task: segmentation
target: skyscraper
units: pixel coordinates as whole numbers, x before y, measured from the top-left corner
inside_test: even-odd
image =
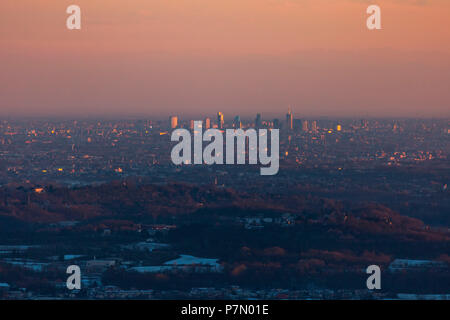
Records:
[[[399,127],[398,126],[397,122],[395,122],[393,126],[393,129],[392,130],[394,133],[397,132]]]
[[[262,121],[261,114],[258,113],[256,116],[255,123],[255,128],[261,128],[262,126]]]
[[[312,121],[311,126],[311,130],[313,133],[317,133],[318,129],[317,125],[317,121]]]
[[[169,118],[170,124],[171,129],[173,129],[177,128],[178,124],[178,117],[176,116],[172,116]]]
[[[368,120],[362,119],[361,122],[361,128],[366,129],[366,131],[369,127],[369,123]]]
[[[273,128],[278,129],[280,129],[280,123],[279,119],[274,119],[273,122]]]
[[[217,121],[218,127],[219,129],[223,129],[224,127],[224,116],[222,112],[218,112],[217,117]]]
[[[291,111],[291,107],[289,105],[288,112],[286,115],[286,129],[289,130],[293,130],[293,115]]]
[[[304,132],[308,132],[308,122],[307,120],[303,120],[302,123],[302,131]]]
[[[242,126],[241,119],[240,121],[240,116],[237,115],[234,119],[233,126],[236,129],[240,129]]]
[[[204,124],[205,129],[210,129],[211,127],[211,121],[209,117],[207,117],[206,119],[205,117]]]

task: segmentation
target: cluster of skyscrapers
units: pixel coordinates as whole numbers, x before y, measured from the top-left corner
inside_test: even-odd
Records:
[[[248,125],[257,128],[261,128],[266,127],[270,128],[283,129],[287,131],[300,130],[307,133],[309,131],[314,132],[318,131],[317,121],[308,122],[308,120],[294,119],[294,116],[290,107],[289,107],[284,124],[278,119],[274,119],[271,121],[264,121],[260,113],[257,114],[254,122]],[[227,127],[224,119],[224,115],[222,112],[218,112],[216,122],[214,122],[208,117],[205,118],[203,122],[203,128],[207,129],[212,128],[216,128],[221,130],[226,128],[226,127],[238,129],[242,128],[243,126],[240,116],[238,115],[233,118],[233,121],[229,122]],[[169,120],[170,124],[170,129],[175,129],[183,126],[180,122],[178,116],[170,116]],[[194,128],[194,120],[190,120],[189,126],[190,130]],[[340,126],[336,129],[339,131],[341,130]]]

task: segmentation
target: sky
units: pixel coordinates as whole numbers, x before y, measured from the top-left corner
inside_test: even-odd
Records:
[[[248,117],[260,112],[265,117],[282,117],[290,104],[296,117],[450,117],[450,0],[126,0],[0,0],[0,116],[107,116],[167,117],[172,114],[188,117],[211,115],[221,111],[230,119],[237,115]],[[66,8],[73,3],[81,7],[82,30],[66,29]],[[366,26],[367,8],[371,3],[381,6],[382,30],[368,30]]]

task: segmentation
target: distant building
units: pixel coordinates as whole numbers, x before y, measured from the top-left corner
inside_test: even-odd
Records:
[[[300,119],[293,119],[293,129],[297,130],[301,130],[302,128],[302,120]]]
[[[236,129],[238,129],[242,128],[242,124],[240,118],[240,116],[236,116],[234,119],[233,123],[233,127]]]
[[[86,262],[86,268],[90,271],[103,271],[107,269],[116,265],[116,261],[114,260],[90,260]]]
[[[369,127],[369,125],[368,120],[362,119],[361,122],[361,128],[366,129],[370,128]]]
[[[41,187],[38,187],[34,189],[35,193],[41,193],[45,192],[45,189]]]
[[[292,132],[293,128],[293,115],[291,111],[291,109],[289,106],[288,113],[286,115],[286,128],[287,130],[291,130]]]
[[[262,119],[261,114],[258,113],[256,116],[255,123],[255,127],[257,128],[261,128],[262,126]]]
[[[397,123],[396,121],[393,125],[393,129],[392,130],[394,133],[398,131],[399,128]]]
[[[223,267],[219,264],[218,259],[204,258],[200,258],[188,255],[181,255],[179,258],[165,262],[163,265],[155,266],[145,266],[133,267],[129,269],[141,273],[149,273],[172,272],[204,273],[209,272],[214,273],[223,271]]]
[[[211,119],[207,117],[206,119],[205,117],[204,124],[204,128],[206,129],[210,129],[211,127]]]
[[[317,133],[318,132],[317,121],[312,121],[311,126],[311,130],[313,133]]]
[[[97,275],[84,275],[82,278],[82,286],[83,288],[102,287],[103,285],[101,276]]]
[[[170,124],[171,129],[173,129],[177,128],[178,124],[178,117],[176,116],[172,116],[169,118]]]
[[[281,126],[280,123],[279,119],[274,119],[273,122],[273,128],[276,129],[280,129]]]
[[[217,117],[217,124],[219,129],[223,129],[224,127],[224,116],[222,112],[218,112]]]
[[[446,269],[447,267],[446,263],[441,261],[423,260],[400,259],[396,259],[389,265],[388,270],[391,272],[412,271],[425,271],[429,269]]]
[[[308,122],[307,120],[303,120],[302,123],[302,131],[304,132],[308,132]]]

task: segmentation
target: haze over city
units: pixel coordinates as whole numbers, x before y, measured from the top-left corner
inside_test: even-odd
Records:
[[[117,0],[75,1],[82,9],[82,28],[79,32],[65,29],[66,7],[75,2],[64,0],[34,1],[3,0],[0,5],[0,59],[2,67],[0,78],[0,116],[75,116],[167,116],[174,113],[186,118],[223,112],[230,118],[238,114],[243,117],[253,117],[258,111],[269,117],[282,116],[289,104],[298,116],[389,117],[448,117],[450,100],[450,30],[448,26],[450,3],[444,0],[415,1],[387,0],[375,1],[382,9],[382,30],[370,31],[365,28],[367,1],[298,0],[162,1],[129,0],[125,3]]]

